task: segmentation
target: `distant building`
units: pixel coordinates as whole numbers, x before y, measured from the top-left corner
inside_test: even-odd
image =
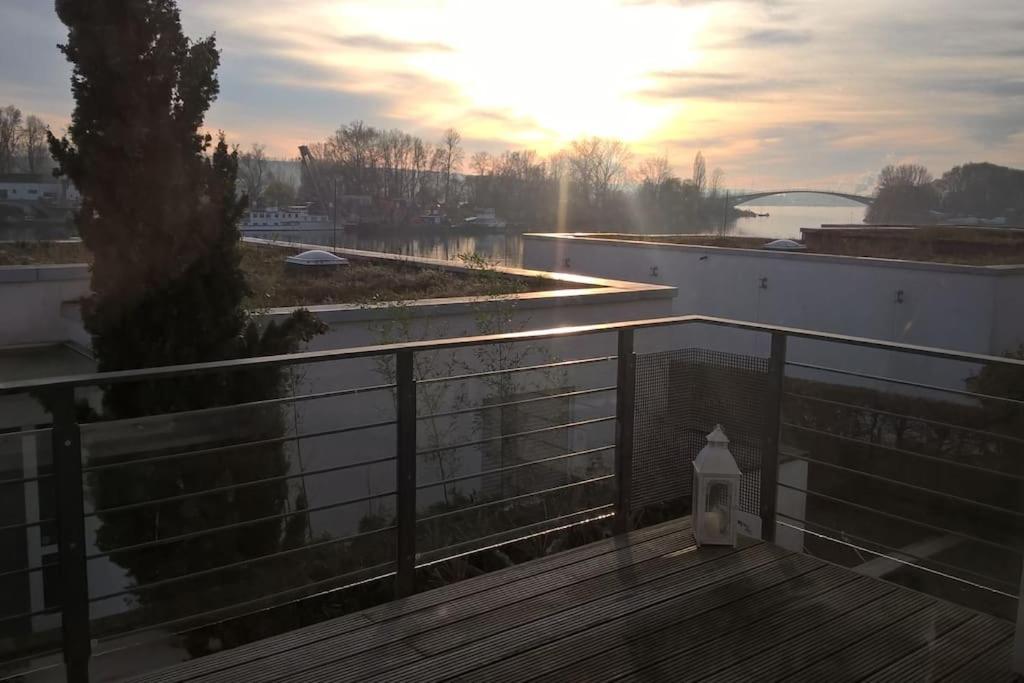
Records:
[[[16,173],[12,174],[0,174],[0,201],[71,203],[78,203],[81,198],[77,190],[71,182],[65,178],[57,178],[47,174],[33,174]]]

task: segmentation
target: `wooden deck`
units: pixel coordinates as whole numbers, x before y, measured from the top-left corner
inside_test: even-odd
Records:
[[[1013,625],[762,543],[750,543],[739,549],[694,548],[687,518],[578,548],[140,677],[154,683],[190,681],[289,682],[392,681],[657,681],[1008,681]]]

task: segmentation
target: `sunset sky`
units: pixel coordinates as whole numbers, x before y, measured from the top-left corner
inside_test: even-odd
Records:
[[[195,37],[216,31],[223,52],[221,95],[207,121],[241,145],[262,141],[275,156],[294,156],[297,144],[324,139],[341,123],[360,118],[377,127],[398,127],[434,140],[449,125],[461,130],[468,151],[532,148],[547,154],[579,136],[598,135],[624,139],[642,156],[665,153],[681,172],[700,148],[712,167],[722,167],[727,186],[764,189],[796,185],[855,191],[867,189],[880,166],[893,161],[920,161],[937,174],[959,162],[984,160],[1024,167],[1024,5],[1021,0],[758,0],[180,0],[186,32]],[[69,67],[54,47],[65,35],[49,0],[0,0],[0,105],[13,104],[61,128],[70,114]]]

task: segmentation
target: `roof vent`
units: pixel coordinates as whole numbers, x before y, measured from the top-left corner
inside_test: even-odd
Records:
[[[801,251],[806,250],[806,246],[793,240],[787,239],[779,239],[766,244],[761,248],[776,251]]]
[[[337,255],[323,250],[312,250],[288,257],[287,256],[286,263],[293,266],[316,268],[334,268],[349,264],[348,260]]]

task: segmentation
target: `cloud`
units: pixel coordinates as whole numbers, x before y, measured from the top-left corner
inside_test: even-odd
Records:
[[[428,42],[406,41],[370,34],[356,34],[358,35],[325,36],[335,43],[347,47],[385,52],[400,53],[431,52],[452,52],[452,47],[439,42]]]
[[[768,28],[750,31],[743,35],[736,38],[733,44],[739,47],[757,48],[762,47],[772,47],[792,45],[803,45],[812,41],[812,32],[805,30],[778,28]]]
[[[695,99],[736,101],[741,100],[762,100],[785,95],[813,86],[815,82],[809,79],[791,78],[786,79],[750,77],[741,74],[721,72],[676,71],[667,71],[650,74],[659,81],[658,85],[637,92],[639,96],[654,99]]]

